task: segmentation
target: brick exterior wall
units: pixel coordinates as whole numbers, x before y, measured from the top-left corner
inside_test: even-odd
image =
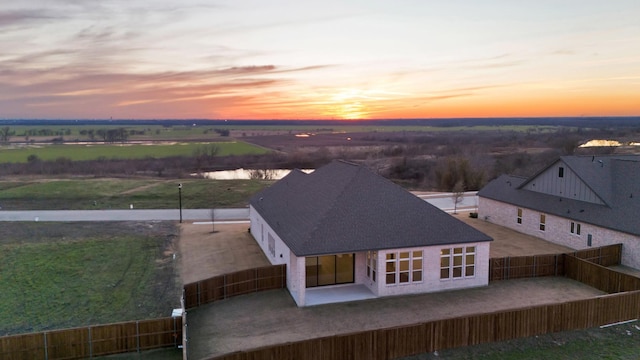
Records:
[[[488,285],[489,257],[490,242],[475,243],[388,250],[378,252],[378,261],[377,265],[378,273],[376,282],[371,281],[366,275],[366,252],[359,252],[355,254],[355,284],[364,284],[377,296],[387,296],[434,292],[439,291],[484,286]],[[272,264],[287,264],[287,288],[298,306],[305,306],[306,296],[305,257],[298,257],[293,254],[279,236],[266,222],[254,208],[250,206],[250,219],[251,223],[250,232],[266,256]],[[407,284],[386,285],[385,278],[386,252],[412,251],[413,250],[423,250],[423,282]],[[475,276],[467,278],[440,280],[440,248],[456,247],[462,246],[476,246],[475,263]],[[273,252],[269,244],[269,239],[273,239]]]
[[[480,197],[478,207],[479,218],[504,227],[578,250],[615,244],[622,243],[622,264],[633,268],[640,269],[640,237],[625,233],[553,215],[545,214],[545,231],[540,230],[540,218],[541,212],[522,207],[522,224],[517,223],[517,212],[518,206]],[[576,234],[577,224],[580,224],[580,235]],[[574,222],[574,234],[571,233],[571,222]],[[591,243],[589,247],[588,241],[589,233],[591,237]]]

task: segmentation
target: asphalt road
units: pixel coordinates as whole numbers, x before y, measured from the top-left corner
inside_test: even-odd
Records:
[[[88,221],[179,221],[180,213],[178,209],[127,209],[125,210],[36,210],[0,211],[0,221],[36,221],[59,222]],[[453,196],[449,193],[437,193],[439,194],[416,195],[422,199],[447,212],[453,212],[454,208]],[[220,222],[238,220],[248,220],[249,214],[249,208],[232,208],[228,209],[215,209],[215,221]],[[211,221],[210,209],[182,209],[182,215],[183,221]],[[477,209],[477,197],[475,192],[466,192],[457,206],[457,211],[468,211]]]
[[[128,210],[40,210],[18,211],[0,211],[0,221],[47,221],[51,222],[92,221],[158,221],[173,220],[178,221],[180,217],[180,213],[178,209],[139,210],[133,209]],[[236,208],[234,209],[215,209],[215,221],[246,220],[249,216],[249,208]],[[182,209],[182,216],[184,221],[205,220],[211,221],[210,209]]]

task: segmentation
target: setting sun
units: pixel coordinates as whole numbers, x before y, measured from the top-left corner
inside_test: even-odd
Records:
[[[296,2],[279,0],[269,2],[217,1],[212,6],[193,0],[186,0],[177,5],[132,0],[89,5],[66,1],[63,10],[58,2],[3,2],[0,6],[0,41],[9,52],[0,53],[0,118],[119,119],[353,119],[542,116],[631,116],[640,114],[640,34],[636,29],[640,1],[591,2],[557,7],[538,2],[461,1],[457,2],[410,1],[405,7],[385,1],[347,2],[333,0]]]

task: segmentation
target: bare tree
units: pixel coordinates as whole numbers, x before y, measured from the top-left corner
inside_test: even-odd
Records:
[[[0,129],[0,142],[3,143],[7,143],[9,140],[9,138],[11,135],[10,127],[4,127]]]
[[[457,181],[453,188],[452,193],[452,199],[454,203],[454,214],[457,214],[457,207],[458,203],[462,202],[464,195],[464,183],[462,180],[458,180],[460,181]]]

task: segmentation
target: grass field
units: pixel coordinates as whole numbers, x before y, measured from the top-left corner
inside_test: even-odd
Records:
[[[192,156],[196,150],[202,147],[204,143],[178,143],[174,144],[161,144],[139,145],[133,144],[123,145],[119,144],[97,145],[46,145],[35,147],[18,147],[14,148],[0,147],[0,163],[22,163],[27,162],[29,156],[33,155],[42,160],[54,160],[60,158],[67,158],[74,161],[85,160],[95,160],[100,158],[115,159],[140,159],[149,157],[158,158],[177,156]],[[219,149],[218,156],[257,154],[265,154],[268,150],[245,142],[237,141],[217,142],[207,144],[215,144]]]
[[[0,206],[4,210],[28,210],[35,209],[42,210],[127,209],[131,203],[137,209],[157,209],[178,208],[178,184],[182,182],[182,205],[184,209],[232,207],[243,207],[247,205],[249,197],[273,182],[265,180],[230,180],[218,181],[206,179],[178,179],[174,180],[140,179],[83,179],[78,180],[14,181],[0,181]]]
[[[568,331],[500,342],[443,350],[436,354],[432,353],[403,358],[402,360],[436,360],[440,359],[455,360],[515,360],[568,359],[592,360],[607,359],[613,360],[640,359],[640,323],[636,322],[623,324],[605,328],[593,328],[582,330]]]
[[[180,286],[172,256],[173,243],[177,237],[177,230],[172,223],[3,223],[0,229],[0,323],[0,335],[38,331],[166,316],[170,313],[172,308],[179,306]]]

